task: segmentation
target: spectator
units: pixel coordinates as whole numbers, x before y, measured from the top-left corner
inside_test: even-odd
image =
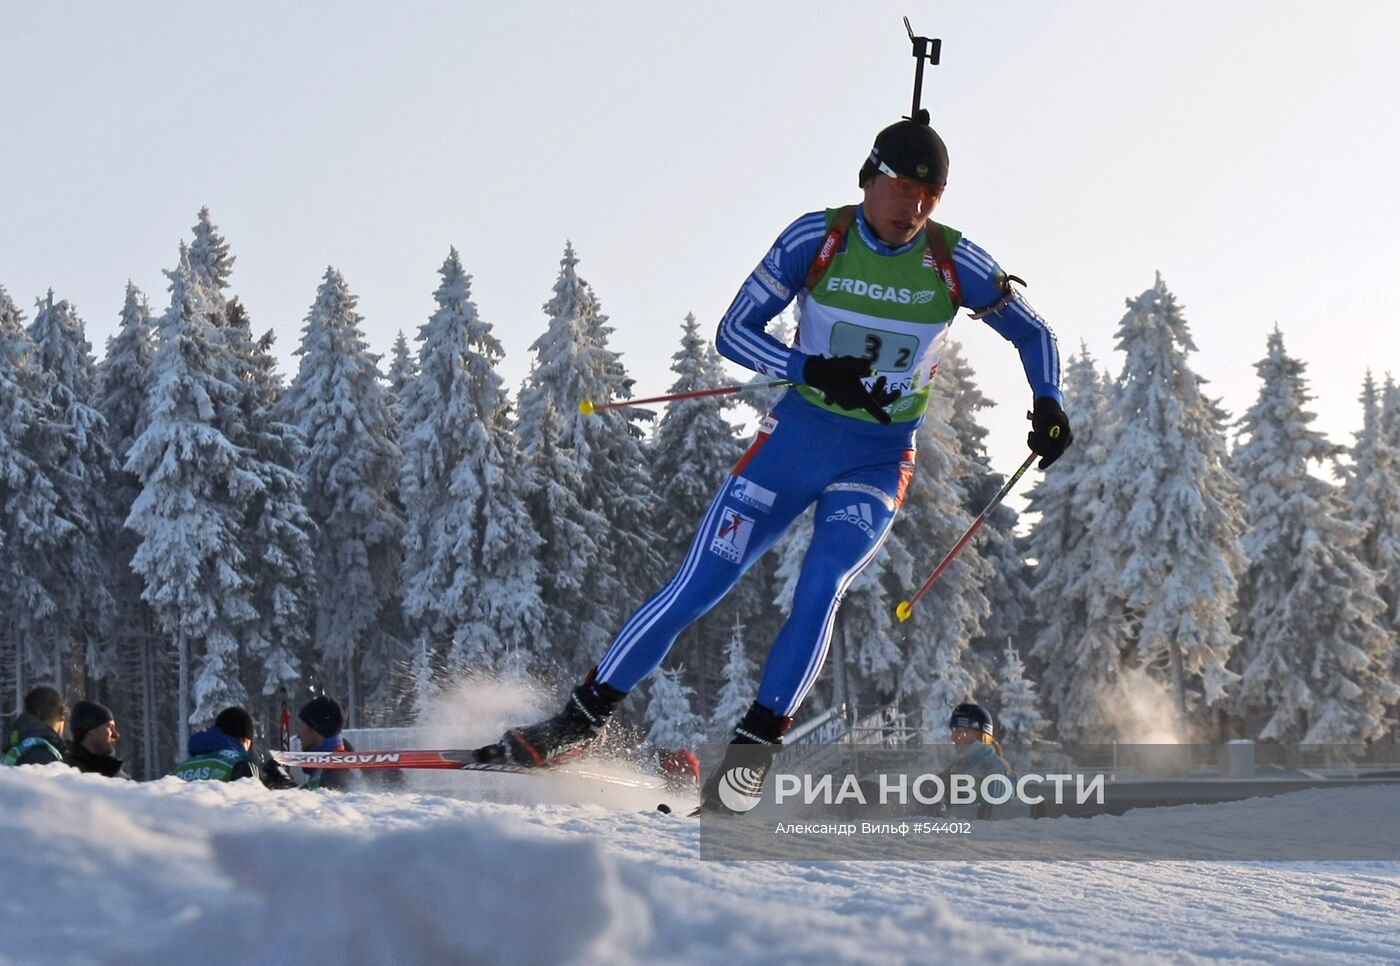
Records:
[[[954,710],[949,721],[950,739],[957,750],[950,774],[971,775],[980,786],[983,779],[994,774],[1001,774],[1014,782],[1014,772],[1003,757],[1001,745],[994,736],[994,726],[991,714],[977,703],[960,703]],[[976,817],[982,819],[991,818],[993,806],[982,798],[979,792],[976,804]]]
[[[46,764],[63,760],[67,745],[61,736],[68,718],[68,708],[58,691],[48,686],[40,686],[33,689],[24,697],[24,709],[16,718],[7,732],[5,752],[0,759],[0,764],[13,765]]]
[[[307,702],[298,713],[297,734],[303,751],[316,752],[354,751],[341,736],[344,720],[342,709],[334,699],[321,694]],[[308,780],[304,787],[309,789],[348,790],[356,784],[353,773],[347,770],[303,768]]]
[[[259,769],[251,755],[255,729],[253,719],[247,710],[234,706],[221,711],[210,728],[192,735],[189,740],[187,749],[189,757],[174,768],[170,774],[188,781],[211,780],[230,782],[246,778],[261,778]]]
[[[113,756],[120,736],[118,726],[110,709],[100,703],[89,701],[80,701],[73,707],[69,722],[72,739],[68,754],[65,759],[66,763],[84,773],[95,773],[110,777],[130,778],[123,770],[123,761]]]

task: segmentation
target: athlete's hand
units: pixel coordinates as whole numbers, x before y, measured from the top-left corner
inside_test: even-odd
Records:
[[[1027,443],[1030,449],[1042,458],[1037,467],[1043,470],[1056,461],[1074,440],[1067,415],[1057,401],[1049,396],[1035,399],[1033,412],[1029,415],[1032,421],[1032,431],[1028,434]]]
[[[873,374],[869,360],[853,356],[829,357],[810,355],[804,364],[803,382],[822,393],[827,403],[849,410],[863,409],[885,425],[892,421],[884,408],[899,398],[902,393],[887,391],[884,377],[879,378],[871,389],[867,389],[861,380]]]
[[[846,356],[832,358],[811,354],[804,363],[803,382],[822,393],[827,403],[849,410],[863,407],[869,398],[869,393],[861,380],[872,374],[870,362],[862,357]]]

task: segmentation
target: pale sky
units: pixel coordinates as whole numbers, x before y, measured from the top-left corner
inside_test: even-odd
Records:
[[[238,257],[231,281],[258,330],[275,329],[286,371],[324,267],[335,265],[358,296],[371,346],[386,355],[398,328],[413,336],[432,310],[437,269],[453,244],[473,278],[474,299],[508,351],[502,372],[513,389],[524,376],[566,237],[607,312],[640,396],[664,392],[686,312],[711,329],[777,233],[801,212],[859,201],[855,175],[876,131],[908,111],[913,65],[900,17],[943,42],[943,65],[926,70],[924,102],[951,152],[950,184],[938,214],[1031,284],[1026,296],[1056,330],[1066,357],[1085,342],[1102,367],[1121,368],[1112,337],[1127,299],[1162,276],[1184,306],[1200,351],[1191,361],[1236,417],[1253,401],[1266,334],[1277,322],[1290,352],[1307,360],[1320,427],[1344,444],[1359,425],[1358,395],[1365,369],[1400,371],[1400,118],[1400,3],[1356,0],[1323,8],[1304,2],[745,2],[613,3],[85,3],[0,5],[0,281],[32,319],[34,299],[50,287],[77,306],[98,356],[115,327],[128,277],[165,309],[165,269],[205,204]],[[996,410],[987,416],[994,465],[1009,473],[1023,455],[1029,392],[1013,348],[966,317],[953,327]]]

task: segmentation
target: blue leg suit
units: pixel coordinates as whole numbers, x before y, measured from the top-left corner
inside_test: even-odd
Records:
[[[886,536],[914,469],[913,426],[861,423],[825,412],[790,393],[777,404],[758,437],[717,494],[681,567],[668,583],[632,616],[599,664],[598,680],[628,692],[659,666],[681,632],[710,610],[809,505],[816,503],[813,536],[802,565],[791,613],[770,650],[757,697],[760,704],[784,716],[793,714],[815,682],[825,660],[836,610],[849,584],[876,555]]]

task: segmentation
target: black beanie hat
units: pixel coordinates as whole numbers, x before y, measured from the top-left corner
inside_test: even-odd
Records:
[[[99,703],[85,700],[75,703],[68,721],[75,742],[81,742],[86,734],[93,729],[113,721],[114,717],[110,709]]]
[[[51,686],[37,686],[27,693],[24,699],[24,709],[38,720],[48,724],[68,717],[68,709],[60,693]]]
[[[949,168],[948,152],[942,138],[929,126],[927,110],[920,110],[914,120],[904,119],[885,128],[877,135],[871,152],[861,169],[859,180],[862,187],[876,173],[890,173],[938,188],[945,187]]]
[[[329,738],[339,734],[343,726],[343,713],[339,704],[333,698],[322,695],[314,698],[301,708],[298,717],[325,738]]]
[[[255,727],[253,719],[250,713],[241,707],[235,706],[224,709],[219,713],[214,722],[215,727],[231,737],[240,739],[255,740]]]
[[[949,725],[950,729],[961,728],[978,731],[987,735],[993,735],[994,731],[993,722],[990,714],[978,704],[972,703],[961,703],[953,710]]]

